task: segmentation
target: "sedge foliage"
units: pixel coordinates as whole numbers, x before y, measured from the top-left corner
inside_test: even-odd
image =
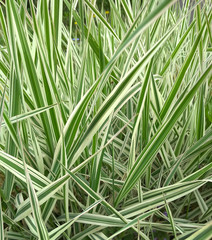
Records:
[[[212,235],[212,157],[212,30],[212,4],[210,0],[201,1],[153,0],[137,1],[119,0],[115,1],[109,0],[109,9],[100,8],[94,0],[16,0],[1,1],[0,18],[0,182],[0,239],[94,239],[211,239]]]

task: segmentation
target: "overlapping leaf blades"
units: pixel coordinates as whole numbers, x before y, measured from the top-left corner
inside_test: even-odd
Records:
[[[154,1],[128,1],[124,0],[110,1],[101,6],[100,1],[90,0],[59,1],[55,0],[12,0],[5,3],[1,0],[0,21],[0,129],[0,186],[4,189],[0,191],[0,238],[17,239],[138,239],[170,238],[183,239],[211,239],[212,195],[211,187],[212,175],[212,127],[209,115],[205,113],[210,103],[212,83],[211,26],[212,20],[211,1],[197,1],[192,5],[189,0],[183,1],[172,0]]]

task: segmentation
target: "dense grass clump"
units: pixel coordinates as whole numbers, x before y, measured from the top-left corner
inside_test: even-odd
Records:
[[[0,240],[37,239],[43,240],[66,239],[73,240],[128,239],[163,240],[175,239],[204,240],[212,238],[212,2],[208,0],[201,1],[153,0],[136,1],[122,0],[109,0],[106,5],[95,0],[9,0],[1,1],[0,16],[0,196]]]

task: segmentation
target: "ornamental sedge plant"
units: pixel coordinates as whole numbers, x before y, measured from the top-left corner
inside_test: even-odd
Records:
[[[208,0],[146,0],[140,1],[118,0],[99,1],[93,0],[1,0],[0,19],[0,239],[80,240],[123,239],[175,239],[204,240],[212,238],[212,66],[212,2]]]

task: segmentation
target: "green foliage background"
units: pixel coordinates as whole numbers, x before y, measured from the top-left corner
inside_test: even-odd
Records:
[[[0,16],[0,187],[0,240],[36,239],[47,240],[65,239],[78,240],[122,239],[169,240],[173,239],[204,240],[212,238],[212,52],[212,1],[204,1],[150,0],[142,1],[116,0],[101,1],[89,0],[11,0],[1,1]]]

